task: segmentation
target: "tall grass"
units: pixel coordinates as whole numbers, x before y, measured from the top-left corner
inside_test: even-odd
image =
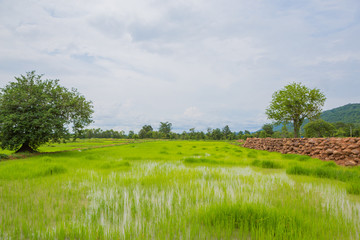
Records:
[[[0,239],[358,239],[360,227],[360,199],[351,197],[347,194],[344,186],[324,177],[321,182],[314,178],[306,181],[288,176],[285,172],[294,169],[308,171],[310,176],[316,173],[315,169],[319,167],[347,172],[352,171],[335,166],[323,166],[323,162],[312,159],[304,161],[296,157],[289,159],[277,154],[245,149],[222,142],[167,141],[158,142],[135,143],[127,145],[37,156],[24,159],[0,162]],[[346,172],[349,185],[357,176]],[[333,176],[322,171],[322,176]],[[355,185],[352,191],[357,192]],[[285,169],[273,170],[280,167]]]

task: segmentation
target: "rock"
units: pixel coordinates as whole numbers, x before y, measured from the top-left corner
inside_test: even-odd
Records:
[[[331,149],[328,149],[324,152],[329,155],[330,155],[334,153],[335,152]]]
[[[358,149],[353,149],[351,152],[356,155],[358,155],[360,152]]]
[[[333,150],[333,155],[336,157],[338,157],[342,155],[340,151],[335,150],[334,152]]]
[[[347,147],[350,149],[355,149],[359,147],[359,145],[353,144],[352,144]]]
[[[355,166],[358,164],[356,162],[352,160],[349,160],[345,162],[345,166]]]
[[[276,139],[270,138],[262,139],[250,138],[245,141],[243,146],[248,148],[286,153],[304,154],[324,160],[326,159],[335,161],[337,163],[343,165],[348,164],[349,166],[355,163],[355,165],[360,165],[360,138],[329,138],[325,139],[323,138],[283,139]]]
[[[344,149],[342,152],[347,155],[348,155],[352,154],[352,150],[350,149]]]

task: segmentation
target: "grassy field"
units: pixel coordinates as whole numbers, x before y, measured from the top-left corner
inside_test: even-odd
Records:
[[[297,155],[286,155],[248,149],[226,142],[172,141],[134,142],[109,140],[88,140],[74,143],[46,146],[39,150],[49,152],[77,149],[73,151],[43,154],[26,158],[0,162],[0,239],[360,239],[360,199],[359,195],[360,169],[339,167],[332,163]],[[115,146],[97,148],[115,144]]]

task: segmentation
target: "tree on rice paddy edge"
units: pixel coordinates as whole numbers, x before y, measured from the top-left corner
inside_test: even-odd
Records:
[[[272,99],[269,106],[266,110],[266,113],[269,119],[275,120],[277,124],[281,123],[285,123],[292,122],[294,126],[294,137],[297,138],[299,137],[299,130],[305,119],[313,120],[320,118],[321,111],[326,99],[325,95],[318,89],[310,89],[300,83],[293,83],[286,86],[282,90],[277,91],[273,94]]]
[[[59,80],[42,80],[43,75],[38,75],[33,71],[15,78],[16,81],[10,83],[0,90],[0,134],[1,148],[21,152],[35,152],[40,145],[50,141],[57,142],[65,141],[72,137],[77,138],[85,126],[89,125],[92,121],[91,117],[93,112],[92,102],[87,100],[74,88],[69,90],[59,85]]]

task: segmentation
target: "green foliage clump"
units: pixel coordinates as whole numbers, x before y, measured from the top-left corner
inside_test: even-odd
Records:
[[[325,137],[330,137],[334,135],[336,129],[335,126],[330,123],[327,122],[322,119],[317,119],[319,120],[312,121],[308,123],[304,126],[305,134],[305,136],[310,138],[313,137],[318,137],[316,138]]]
[[[3,159],[9,159],[9,156],[7,154],[1,153],[0,154],[0,161]]]
[[[42,80],[42,75],[37,75],[34,71],[26,73],[26,76],[15,77],[16,81],[10,83],[0,90],[0,134],[1,148],[11,150],[26,151],[30,152],[35,150],[41,145],[51,141],[56,142],[60,142],[80,135],[83,128],[92,122],[91,117],[93,111],[91,102],[86,100],[76,89],[69,90],[59,85],[59,80]]]

